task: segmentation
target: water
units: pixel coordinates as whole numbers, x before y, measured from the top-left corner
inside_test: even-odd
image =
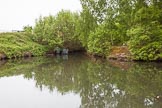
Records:
[[[92,59],[80,54],[76,54],[68,56],[46,57],[42,57],[26,59],[4,61],[0,61],[0,108],[162,108],[162,63],[142,63],[124,62],[106,61],[99,59],[94,58]]]

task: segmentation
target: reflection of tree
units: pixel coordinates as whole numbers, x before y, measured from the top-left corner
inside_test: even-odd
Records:
[[[122,69],[122,67],[117,66],[107,62],[94,62],[82,55],[75,55],[69,56],[66,60],[61,56],[56,57],[52,58],[36,58],[21,60],[10,61],[2,65],[0,69],[0,77],[6,76],[21,75],[28,79],[34,79],[36,82],[36,87],[42,88],[43,87],[47,87],[51,91],[57,89],[60,93],[65,94],[69,92],[79,93],[82,100],[82,104],[81,107],[86,108],[148,108],[152,107],[156,108],[160,108],[161,102],[155,99],[155,95],[162,95],[161,90],[162,92],[162,69],[160,64],[152,63],[133,63],[132,67]]]

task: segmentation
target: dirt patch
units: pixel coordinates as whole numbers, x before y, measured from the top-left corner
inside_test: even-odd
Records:
[[[110,54],[107,58],[112,60],[125,61],[130,61],[131,59],[131,54],[127,46],[113,46],[111,49]]]
[[[32,57],[33,56],[31,52],[24,52],[23,55],[23,57]]]
[[[6,59],[7,57],[4,53],[0,53],[0,60]]]

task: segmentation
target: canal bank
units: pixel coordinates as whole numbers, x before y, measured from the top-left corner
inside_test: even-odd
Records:
[[[16,58],[28,57],[39,56],[53,56],[56,54],[70,54],[75,52],[82,53],[83,53],[89,56],[90,57],[99,57],[104,58],[108,60],[112,60],[123,61],[127,62],[128,61],[136,61],[135,57],[133,56],[128,47],[129,46],[111,46],[109,52],[104,52],[107,54],[105,55],[101,54],[89,53],[88,49],[83,47],[81,43],[77,41],[66,41],[61,44],[63,45],[58,45],[51,47],[47,46],[49,45],[40,44],[37,42],[33,41],[31,33],[30,35],[25,33],[1,33],[0,36],[0,60]],[[141,60],[144,61],[160,61],[162,60],[158,54],[157,55],[158,58],[154,60]],[[158,51],[157,53],[159,53]],[[138,59],[137,61],[139,61]]]

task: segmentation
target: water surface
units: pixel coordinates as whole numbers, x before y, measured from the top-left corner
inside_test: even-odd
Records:
[[[0,61],[0,107],[3,108],[162,108],[162,63],[140,63],[126,62],[106,61],[99,59],[94,58],[92,59],[80,54],[75,54],[67,56],[45,57],[39,57],[35,58],[14,60],[6,61]]]

